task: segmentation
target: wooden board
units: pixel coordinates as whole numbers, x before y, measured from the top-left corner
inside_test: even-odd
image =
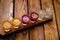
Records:
[[[60,34],[60,5],[57,0],[54,0],[54,4],[56,16],[57,23],[58,29],[59,36]]]
[[[4,35],[4,31],[2,25],[3,21],[5,20],[9,20],[10,21],[12,17],[13,13],[13,5],[12,0],[1,0],[0,5],[0,34]]]
[[[45,1],[47,1],[47,4],[49,4],[50,7],[50,4],[51,4],[51,7],[53,9],[53,12],[54,14],[53,14],[53,21],[52,22],[48,22],[48,23],[44,24],[44,29],[42,25],[39,26],[37,26],[33,28],[30,30],[30,34],[28,34],[28,32],[26,34],[25,33],[22,33],[20,32],[20,33],[16,34],[17,35],[15,39],[15,35],[14,35],[15,33],[13,35],[10,35],[11,37],[7,36],[8,38],[1,38],[1,36],[0,36],[0,40],[60,40],[58,39],[58,33],[59,33],[60,36],[60,28],[59,25],[60,23],[59,23],[60,21],[59,20],[60,20],[59,16],[60,17],[60,15],[59,15],[60,12],[59,11],[60,11],[60,4],[57,2],[57,0],[54,0],[54,2],[53,1],[54,5],[52,4],[52,0],[45,0]],[[12,2],[11,0],[0,0],[0,27],[2,23],[5,19],[9,19],[9,16],[8,17],[6,15],[8,15],[11,12],[9,11],[10,9],[9,9],[11,7],[13,9],[12,6],[7,6],[9,4]],[[45,6],[45,3],[44,0],[41,0],[42,5],[41,5],[42,9],[45,9],[46,6]],[[2,30],[0,30],[0,34],[2,34],[3,33]],[[55,9],[53,9],[53,5]],[[8,10],[8,11],[5,11],[5,10]],[[56,21],[57,21],[57,24],[56,24]],[[28,37],[28,35],[31,35]],[[40,4],[38,4],[40,6]],[[3,15],[5,13],[5,15]],[[14,37],[14,39],[12,39]],[[34,0],[33,1],[35,2]],[[36,1],[37,2],[38,0]],[[39,3],[40,1],[38,2]],[[7,3],[9,3],[7,4]],[[39,8],[37,7],[37,8]],[[57,15],[55,16],[55,15]],[[1,17],[1,16],[3,16]],[[1,29],[1,27],[0,28]],[[59,30],[57,31],[57,30]],[[59,32],[57,33],[57,32]],[[12,36],[14,36],[12,37]],[[29,0],[28,0],[29,1]],[[31,0],[30,0],[31,1]],[[20,3],[20,2],[19,2]],[[16,5],[16,4],[15,4]],[[6,5],[6,6],[5,5]],[[8,8],[9,7],[9,8]],[[28,7],[29,8],[29,7]],[[36,10],[36,9],[35,9]],[[40,10],[40,9],[39,10]],[[55,10],[55,11],[54,11]],[[29,13],[30,14],[30,13]],[[20,17],[19,17],[20,18]],[[5,18],[5,19],[4,19]],[[58,27],[58,28],[57,27]]]
[[[25,2],[23,3],[22,2],[19,4],[18,5],[15,3],[17,6],[15,6],[16,8],[14,9],[15,10],[15,14],[16,16],[15,17],[20,19],[22,19],[22,17],[23,15],[26,14],[27,11],[27,8],[26,8],[27,6],[24,6],[26,5]],[[26,29],[22,26],[22,22],[20,26],[21,28],[20,28],[16,30],[12,27],[12,30],[10,32],[6,33],[6,32],[4,32],[3,27],[1,28],[1,32],[2,32],[1,35],[6,35],[19,30]],[[8,5],[9,5],[9,7],[8,10],[7,10],[7,8],[6,9],[3,7],[3,10],[2,11],[4,11],[5,14],[6,10],[7,10],[8,13],[9,13],[9,11],[12,12],[13,9],[13,4],[11,0],[10,5],[8,4],[5,5],[3,2],[3,6],[6,6],[7,5],[8,8]],[[44,20],[37,20],[37,22],[33,24],[31,23],[26,28],[31,27],[32,25],[35,25],[39,23],[41,23],[46,21],[52,19],[52,17],[50,17],[46,19],[44,18]],[[39,10],[39,8],[37,8],[39,6],[36,4],[36,8],[37,10],[33,9],[33,11],[39,12],[37,10]],[[10,20],[12,17],[10,17],[10,16],[12,16],[11,12],[10,14],[8,14],[10,18],[10,19],[8,18]],[[34,5],[32,5],[32,9]],[[20,0],[17,3],[19,3]],[[32,11],[31,9],[30,11]],[[19,5],[21,5],[19,6]],[[10,6],[12,6],[10,7]],[[20,6],[22,6],[20,7]],[[11,9],[9,10],[9,9]],[[21,13],[19,14],[19,13]],[[4,19],[2,18],[2,19]],[[1,24],[3,24],[1,23]],[[24,1],[24,0],[23,0]],[[5,1],[4,1],[5,2]],[[11,7],[12,7],[12,8]],[[15,9],[16,9],[16,10]],[[24,10],[23,9],[24,9]],[[25,9],[26,9],[26,10]],[[9,11],[8,11],[9,10]],[[11,10],[11,11],[10,11]],[[6,15],[7,16],[7,15]],[[5,17],[5,16],[4,17]],[[3,20],[2,20],[3,21]],[[3,30],[3,31],[2,30]]]
[[[34,28],[30,29],[30,40],[44,40],[44,36],[43,29],[43,25],[38,25],[40,26],[35,26]],[[30,14],[32,12],[38,12],[40,9],[41,11],[40,6],[40,1],[38,0],[28,0],[29,13]]]
[[[25,31],[26,33],[21,32],[17,34],[16,38],[14,39],[17,40],[29,40],[29,35],[28,30]]]
[[[58,35],[57,28],[56,24],[55,15],[53,8],[52,0],[41,0],[42,2],[42,9],[44,9],[48,6],[47,5],[53,10],[53,21],[48,23],[44,24],[45,34],[45,40],[58,40]]]
[[[23,3],[21,2],[21,4],[18,3],[20,0],[18,0],[17,4],[18,3],[18,5],[16,4],[16,2],[15,2],[16,5],[18,6],[15,6],[15,9],[14,10],[16,11],[14,12],[16,16],[15,17],[20,19],[22,19],[22,16],[27,13],[27,8],[26,8],[27,6],[25,6],[25,2]],[[37,20],[37,22],[33,24],[30,21],[28,26],[25,28],[22,26],[22,22],[19,29],[16,30],[12,27],[12,30],[9,32],[8,33],[4,32],[3,27],[1,26],[2,27],[1,30],[3,30],[3,31],[1,31],[2,32],[1,35],[7,35],[13,32],[20,31],[24,29],[29,28],[29,27],[32,27],[33,25],[36,25],[40,23],[42,23],[49,20],[52,19],[52,16],[46,19],[44,18],[44,20]],[[37,12],[39,10],[39,8],[37,8],[38,7],[36,3],[36,8],[37,10],[35,10],[35,8],[33,9],[33,11]],[[11,0],[11,5],[13,5]],[[10,16],[13,16],[9,14],[9,18]],[[32,10],[30,10],[30,14]],[[14,9],[10,7],[11,9]],[[12,12],[13,10],[11,10]],[[6,5],[4,4],[6,6],[7,4]],[[32,6],[33,7],[34,5]],[[10,10],[9,10],[10,13]],[[10,19],[7,19],[10,20]],[[19,6],[19,5],[21,5]],[[20,6],[22,6],[20,7]],[[16,1],[16,0],[15,0]],[[24,0],[23,0],[24,1]],[[38,3],[39,4],[39,3]],[[13,6],[12,7],[13,7]],[[4,8],[3,8],[4,9]],[[5,10],[6,11],[6,10]],[[40,15],[39,15],[40,16]],[[1,24],[2,24],[2,23]]]
[[[42,20],[43,21],[37,22],[35,24],[31,24],[25,28],[23,26],[19,26],[23,28],[20,28],[16,30],[14,28],[12,28],[12,31],[8,32],[8,33],[4,32],[4,30],[3,30],[3,33],[1,33],[2,36],[7,35],[14,33],[15,32],[21,31],[27,29],[27,28],[31,28],[32,26],[37,25],[39,22],[40,24],[49,20],[51,20],[52,18],[50,18],[46,20]],[[3,28],[2,29],[3,29]]]
[[[21,18],[24,14],[28,14],[27,11],[27,0],[15,0],[15,17],[20,18],[21,20]],[[29,38],[28,34],[28,30],[18,33],[15,39],[16,40],[28,40]],[[26,32],[26,33],[25,34],[25,32]]]

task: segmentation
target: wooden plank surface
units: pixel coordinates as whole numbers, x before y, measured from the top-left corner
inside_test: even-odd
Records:
[[[24,14],[28,14],[27,11],[27,0],[15,0],[15,17],[20,18],[21,20],[21,18]],[[17,40],[28,40],[29,39],[28,36],[28,31],[26,30],[27,33],[25,34],[21,32],[17,34],[16,38],[14,39]]]
[[[60,14],[59,10],[60,12],[60,4],[57,4],[59,3],[55,0],[54,0],[54,4],[56,15],[56,19],[55,16],[55,15],[53,7],[52,0],[41,0],[42,5],[42,9],[45,9],[47,6],[47,5],[51,7],[52,10],[53,8],[53,21],[51,22],[47,22],[49,23],[44,24],[44,28],[43,30],[43,25],[38,26],[32,29],[30,29],[30,33],[29,35],[28,30],[24,33],[18,33],[16,37],[16,38],[13,39],[17,40],[59,40],[58,37],[58,33],[59,30],[59,36],[60,34],[60,26],[59,28],[60,22],[59,24],[60,20],[59,22],[60,18],[58,17],[60,17],[59,12]],[[1,31],[4,31],[1,29],[2,27],[2,23],[3,21],[8,19],[9,21],[10,19],[10,17],[12,17],[13,13],[13,9],[12,11],[13,7],[12,0],[0,0],[0,27],[1,25],[0,29],[0,34],[4,35],[1,33],[5,33]],[[28,14],[27,11],[27,0],[15,0],[15,15],[14,13],[15,17],[17,17],[21,19],[22,15],[26,13],[27,14]],[[41,10],[40,7],[41,7],[40,4],[40,0],[28,0],[28,1],[29,15],[32,11],[37,12],[40,10]],[[3,39],[0,40],[12,40],[14,40],[8,37],[8,39],[7,38]],[[56,26],[56,20],[57,18],[57,25]],[[58,30],[57,32],[57,26],[58,25]],[[28,36],[30,35],[30,39],[29,38]],[[11,16],[9,16],[7,15],[10,15],[11,13]],[[45,39],[44,38],[45,35]],[[4,14],[4,15],[3,16],[3,14]],[[44,33],[45,31],[45,34]]]
[[[58,0],[54,0],[54,5],[56,14],[56,18],[58,27],[58,32],[60,37],[60,3],[59,5],[60,1],[59,3]]]
[[[44,8],[50,7],[53,11],[53,18],[52,22],[51,22],[44,24],[45,34],[45,40],[58,40],[58,38],[57,27],[55,18],[55,14],[53,8],[52,0],[41,0],[42,2],[42,9],[46,9]]]
[[[24,31],[28,33],[24,33],[22,32],[18,33],[15,39],[16,40],[29,40],[28,31]]]
[[[0,3],[0,34],[2,34],[3,36],[4,32],[3,29],[2,24],[4,20],[9,20],[10,21],[13,15],[13,5],[12,0],[1,0]]]
[[[44,36],[43,29],[43,25],[39,26],[37,26],[31,29],[30,30],[30,40],[44,40]],[[37,12],[37,14],[40,9],[41,11],[40,6],[40,1],[38,0],[28,0],[29,13],[30,14],[32,12]]]
[[[16,2],[14,2],[14,0],[13,0],[14,4],[18,5],[14,7],[13,10],[10,11],[13,11],[13,14],[14,14],[13,16],[14,17],[14,15],[16,15],[15,18],[19,18],[21,22],[22,21],[22,16],[27,14],[27,4],[26,3],[28,2],[25,3],[25,2],[24,3],[21,3],[21,5],[18,3],[20,0],[18,0],[18,2],[17,2],[18,4],[16,4]],[[4,31],[3,28],[1,30],[3,30],[3,33],[1,35],[3,34],[3,37],[4,35],[7,35],[13,32],[15,32],[20,30],[20,31],[29,27],[32,27],[32,25],[37,25],[38,23],[42,23],[46,21],[51,20],[52,19],[52,16],[46,19],[44,18],[44,20],[39,20],[39,18],[36,23],[33,24],[30,21],[28,27],[25,28],[23,27],[22,22],[19,29],[16,30],[13,28],[14,26],[12,26],[11,31],[7,33],[5,32]],[[39,7],[37,4],[40,4],[39,2],[35,2],[35,4],[34,3],[30,2],[30,5],[32,5],[32,7],[31,6],[29,10],[30,10],[30,14],[32,11],[34,11],[36,12],[39,13],[40,8]],[[12,16],[12,14],[9,14],[9,16]],[[36,4],[36,7],[33,6]],[[40,17],[41,15],[39,14]],[[24,0],[21,1],[24,1]],[[17,9],[15,10],[15,9]],[[14,12],[14,11],[16,11]],[[25,4],[26,4],[26,5]],[[33,5],[32,4],[33,4]],[[20,6],[19,5],[20,5]],[[21,6],[21,7],[20,6]],[[15,7],[16,7],[16,8]],[[20,7],[20,8],[19,7]],[[34,8],[33,7],[34,7]],[[38,7],[38,8],[37,7]],[[12,8],[11,9],[12,9]],[[14,9],[15,8],[15,9]],[[14,13],[15,13],[15,14]],[[20,13],[20,14],[19,14]],[[11,17],[10,18],[11,18]]]

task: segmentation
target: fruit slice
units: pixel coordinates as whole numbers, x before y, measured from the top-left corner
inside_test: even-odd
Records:
[[[10,31],[12,26],[10,22],[8,21],[4,21],[3,24],[3,28],[5,32],[9,32]]]
[[[39,16],[38,20],[44,20],[45,14],[46,14],[45,10],[40,10],[39,12]]]
[[[53,9],[49,8],[44,9],[46,10],[45,18],[51,18],[53,13]]]
[[[28,25],[30,20],[29,16],[25,15],[23,15],[22,18],[22,24],[23,26],[27,26]]]
[[[29,16],[25,15],[23,15],[22,18],[22,22],[26,24],[29,23],[30,19]]]
[[[30,15],[30,19],[32,23],[35,23],[39,16],[38,13],[34,12],[33,11]]]
[[[14,18],[13,21],[13,27],[15,28],[19,28],[19,27],[21,23],[20,19],[18,18]]]

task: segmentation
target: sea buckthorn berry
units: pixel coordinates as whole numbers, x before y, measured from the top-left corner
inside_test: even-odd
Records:
[[[25,15],[23,15],[22,18],[22,23],[27,24],[28,24],[30,20],[29,16]]]
[[[10,22],[8,21],[4,21],[3,24],[3,28],[5,32],[9,32],[10,31],[12,26]]]

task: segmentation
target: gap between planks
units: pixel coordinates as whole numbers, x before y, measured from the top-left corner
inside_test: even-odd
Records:
[[[44,40],[44,34],[43,29],[43,25],[40,25],[35,27],[31,29],[30,30],[30,40]],[[28,0],[29,11],[29,15],[31,12],[37,12],[42,9],[39,8],[41,7],[40,2],[40,0]]]
[[[15,17],[17,17],[21,19],[22,15],[27,14],[28,14],[27,11],[27,0],[15,0]],[[26,31],[25,31],[18,33],[15,39],[16,40],[29,40],[29,33],[27,29]]]
[[[58,29],[57,27],[58,30],[59,38],[60,40],[60,3],[59,5],[58,0],[54,0],[54,2],[55,12],[57,24]]]

